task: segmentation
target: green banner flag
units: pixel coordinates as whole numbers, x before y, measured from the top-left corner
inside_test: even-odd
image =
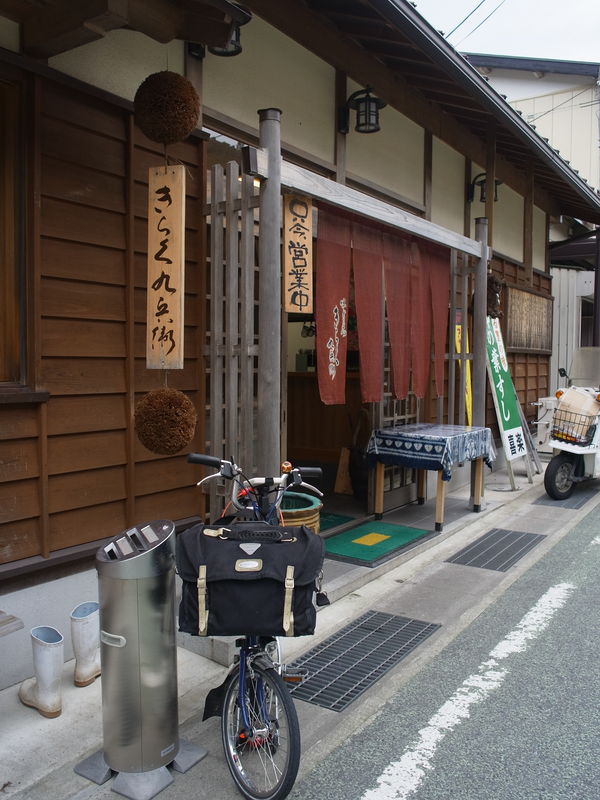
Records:
[[[499,320],[488,316],[486,322],[486,334],[487,368],[499,427],[506,459],[510,461],[527,455],[526,444],[522,426],[518,400],[508,366]]]

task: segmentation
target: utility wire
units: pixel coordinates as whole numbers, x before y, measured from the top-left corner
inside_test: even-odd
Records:
[[[568,103],[573,101],[582,94],[588,91],[590,87],[586,87],[581,91],[574,95],[566,99],[557,105],[551,108],[532,117],[529,123],[534,122],[546,115],[553,112]]]
[[[468,34],[456,44],[453,46],[456,48],[463,42],[468,38],[486,22],[507,0],[501,0],[501,2],[494,8],[492,12],[486,17]]]
[[[465,18],[460,22],[447,34],[445,36],[446,40],[450,36],[468,20],[480,7],[487,0],[481,0],[469,13]]]

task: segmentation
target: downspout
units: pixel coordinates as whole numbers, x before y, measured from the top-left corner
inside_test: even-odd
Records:
[[[595,266],[594,279],[594,292],[593,321],[592,344],[595,348],[600,346],[600,226],[596,230]]]
[[[592,345],[596,347],[600,346],[600,228],[596,228],[595,272],[594,273],[594,296],[593,313],[592,336]],[[600,71],[596,81],[596,100],[600,99]],[[600,114],[597,115],[598,125],[598,146],[600,150]],[[599,162],[597,180],[597,184],[600,188],[600,164]]]

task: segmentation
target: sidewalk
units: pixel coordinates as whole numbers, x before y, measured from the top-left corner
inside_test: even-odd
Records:
[[[600,501],[600,492],[576,489],[586,501],[579,510],[564,508],[562,503],[546,502],[542,475],[534,475],[530,485],[523,470],[515,472],[517,490],[512,492],[506,470],[486,474],[485,507],[479,514],[467,510],[469,487],[447,494],[445,530],[373,569],[326,559],[324,585],[333,603],[319,612],[316,636],[285,641],[285,659],[290,662],[376,604],[380,607],[394,597],[395,607],[422,614],[421,618],[443,622],[444,632],[431,647],[440,649],[492,601],[502,582],[513,582],[518,571],[515,567],[507,573],[481,576],[448,588],[444,582],[444,596],[436,597],[436,582],[442,573],[440,563],[493,527],[504,527],[545,534],[546,539],[531,558],[537,558]],[[74,773],[72,768],[86,757],[102,749],[101,678],[87,688],[75,688],[72,681],[74,661],[65,664],[63,676],[63,713],[56,719],[46,719],[17,700],[18,684],[0,692],[0,792],[5,796],[29,800],[110,797],[111,780],[99,787]],[[227,668],[179,646],[178,651],[179,719],[185,737],[199,729],[196,744],[205,744],[207,723],[200,723],[205,693],[224,679]],[[317,743],[319,747],[304,746],[301,769],[307,769],[334,743],[337,715],[298,703],[302,730],[314,730],[304,741]],[[230,797],[221,785],[228,776],[212,731],[212,739],[205,745],[216,758],[215,776],[200,765],[184,775],[175,772],[175,782],[159,796],[166,798],[175,797],[183,790],[188,774],[202,772],[202,797]],[[433,529],[435,499],[420,506],[415,504],[385,515],[385,521]],[[400,668],[408,675],[426,656],[424,652],[408,658]],[[365,711],[358,701],[350,714],[358,725]],[[10,646],[10,637],[5,638],[2,646]]]

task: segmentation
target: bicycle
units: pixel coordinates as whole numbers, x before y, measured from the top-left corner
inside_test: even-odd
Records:
[[[300,731],[297,713],[287,685],[303,682],[305,670],[293,670],[282,663],[280,643],[276,635],[270,636],[249,634],[236,639],[236,645],[239,649],[233,668],[221,686],[211,690],[206,697],[203,720],[213,716],[221,716],[221,734],[226,762],[238,790],[249,800],[281,800],[288,795],[296,779],[300,758]],[[217,472],[202,479],[198,485],[220,477],[232,481],[231,499],[223,515],[211,525],[211,532],[225,532],[225,538],[235,535],[249,551],[266,541],[290,541],[279,526],[282,521],[281,504],[284,496],[292,487],[305,488],[322,497],[320,490],[304,481],[304,477],[318,478],[322,475],[320,468],[293,468],[289,462],[283,462],[281,476],[271,478],[259,477],[247,478],[235,463],[204,454],[192,453],[187,458],[188,462],[215,468]],[[317,604],[323,605],[329,602],[321,589],[322,572],[316,582]],[[234,519],[249,525],[235,532]],[[224,516],[231,507],[234,516]]]

